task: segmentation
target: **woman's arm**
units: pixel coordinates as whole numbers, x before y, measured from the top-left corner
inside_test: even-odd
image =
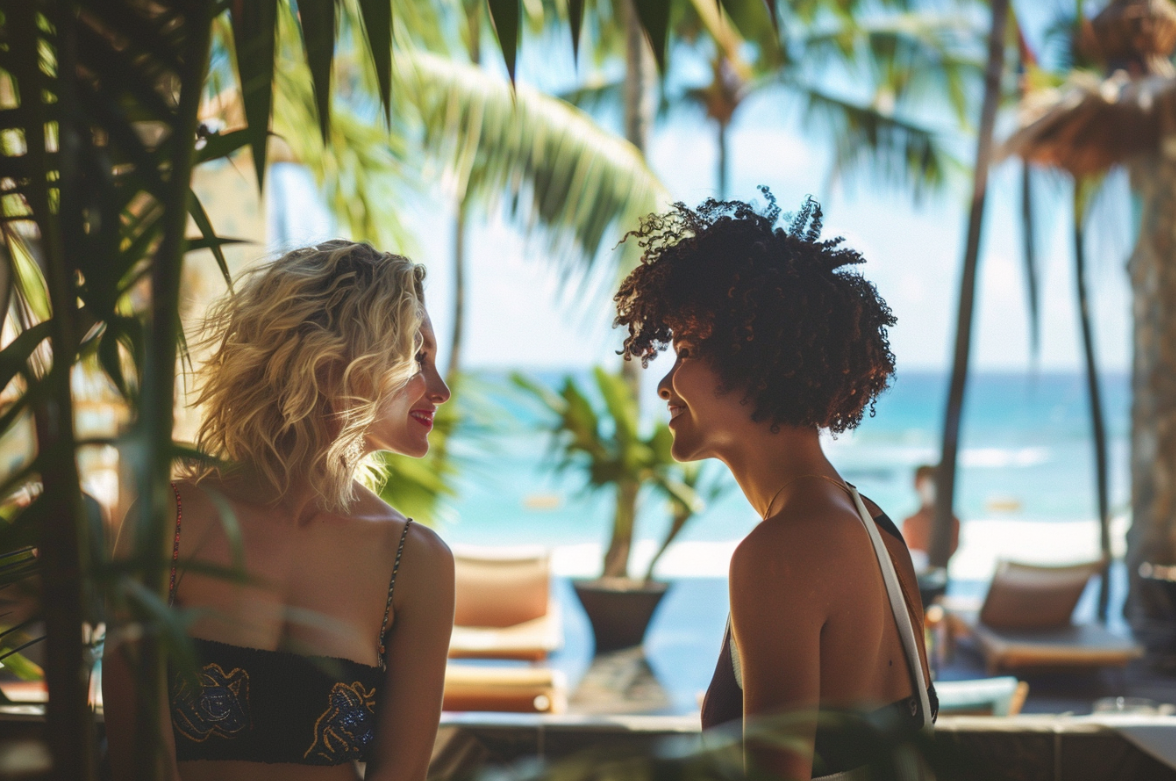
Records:
[[[442,540],[429,529],[414,525],[409,533],[397,581],[394,622],[388,638],[387,669],[383,691],[379,693],[379,719],[376,743],[366,771],[366,781],[425,781],[441,712],[445,669],[454,616],[454,567],[452,554]]]
[[[110,764],[114,781],[134,778],[136,757],[142,753],[136,743],[135,726],[138,703],[134,665],[139,650],[137,642],[112,634],[125,626],[120,620],[126,617],[112,615],[103,649],[102,670],[102,684],[104,716]],[[174,735],[171,728],[170,705],[165,687],[160,693],[160,701],[158,706],[159,728],[158,739],[162,754],[164,777],[179,781],[180,777],[176,768]],[[129,558],[133,553],[133,536],[125,518],[116,543],[114,554],[115,561]],[[128,513],[127,518],[134,518],[136,510],[133,506]],[[174,507],[169,518],[171,524],[175,523]]]
[[[730,594],[732,626],[742,668],[744,703],[745,761],[787,779],[810,779],[813,749],[820,696],[820,636],[825,614],[824,600],[818,592],[819,574],[811,571],[812,566],[794,554],[797,548],[792,531],[779,524],[757,528],[736,550],[730,566]],[[792,746],[768,748],[756,735],[775,721],[780,725],[779,735],[789,738]]]

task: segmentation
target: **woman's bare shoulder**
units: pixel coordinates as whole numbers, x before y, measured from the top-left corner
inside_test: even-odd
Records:
[[[435,530],[421,523],[414,522],[409,531],[405,544],[405,556],[412,555],[415,560],[429,563],[432,568],[441,572],[448,571],[452,573],[454,557],[449,547]]]
[[[827,573],[851,563],[865,539],[856,512],[837,503],[818,502],[789,508],[757,525],[737,547],[731,561],[731,578],[767,584],[778,581],[781,587],[790,588],[796,581],[823,582]]]
[[[422,523],[415,521],[410,524],[405,533],[405,528],[410,519],[367,488],[361,488],[358,494],[358,500],[353,514],[371,522],[390,524],[398,547],[400,538],[404,538],[404,548],[402,556],[407,567],[409,561],[416,560],[426,561],[435,564],[448,561],[452,568],[452,554],[446,544],[435,531]]]

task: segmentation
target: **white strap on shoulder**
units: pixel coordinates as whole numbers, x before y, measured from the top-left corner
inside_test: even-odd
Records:
[[[916,633],[910,614],[908,610],[893,562],[877,527],[854,486],[848,485],[860,518],[871,540],[883,577],[895,621],[906,655],[911,677],[922,709],[924,729],[931,727],[932,721],[927,682],[925,677],[917,644],[922,633]]]

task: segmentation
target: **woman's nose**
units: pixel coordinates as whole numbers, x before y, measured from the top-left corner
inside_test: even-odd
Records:
[[[659,382],[657,387],[659,399],[668,400],[671,396],[671,385],[673,373],[672,368]]]
[[[441,404],[447,402],[451,397],[451,391],[442,377],[438,374],[430,390],[430,400],[435,404]]]

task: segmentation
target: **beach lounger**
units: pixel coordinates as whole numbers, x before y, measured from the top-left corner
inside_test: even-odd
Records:
[[[447,711],[486,711],[536,713],[563,713],[567,708],[567,683],[563,673],[546,667],[488,666],[450,662],[446,669],[443,709]]]
[[[950,635],[970,635],[983,656],[989,672],[1030,668],[1092,668],[1112,666],[1122,667],[1143,654],[1143,649],[1130,638],[1116,634],[1097,624],[1073,625],[1072,614],[1090,578],[1105,571],[1106,563],[1102,560],[1067,566],[1044,566],[1005,561],[999,563],[988,592],[978,613],[949,606]]]
[[[550,553],[544,548],[482,548],[458,547],[454,549],[455,565],[455,623],[449,654],[451,658],[487,658],[541,661],[563,644],[562,624],[558,604],[550,598]]]

